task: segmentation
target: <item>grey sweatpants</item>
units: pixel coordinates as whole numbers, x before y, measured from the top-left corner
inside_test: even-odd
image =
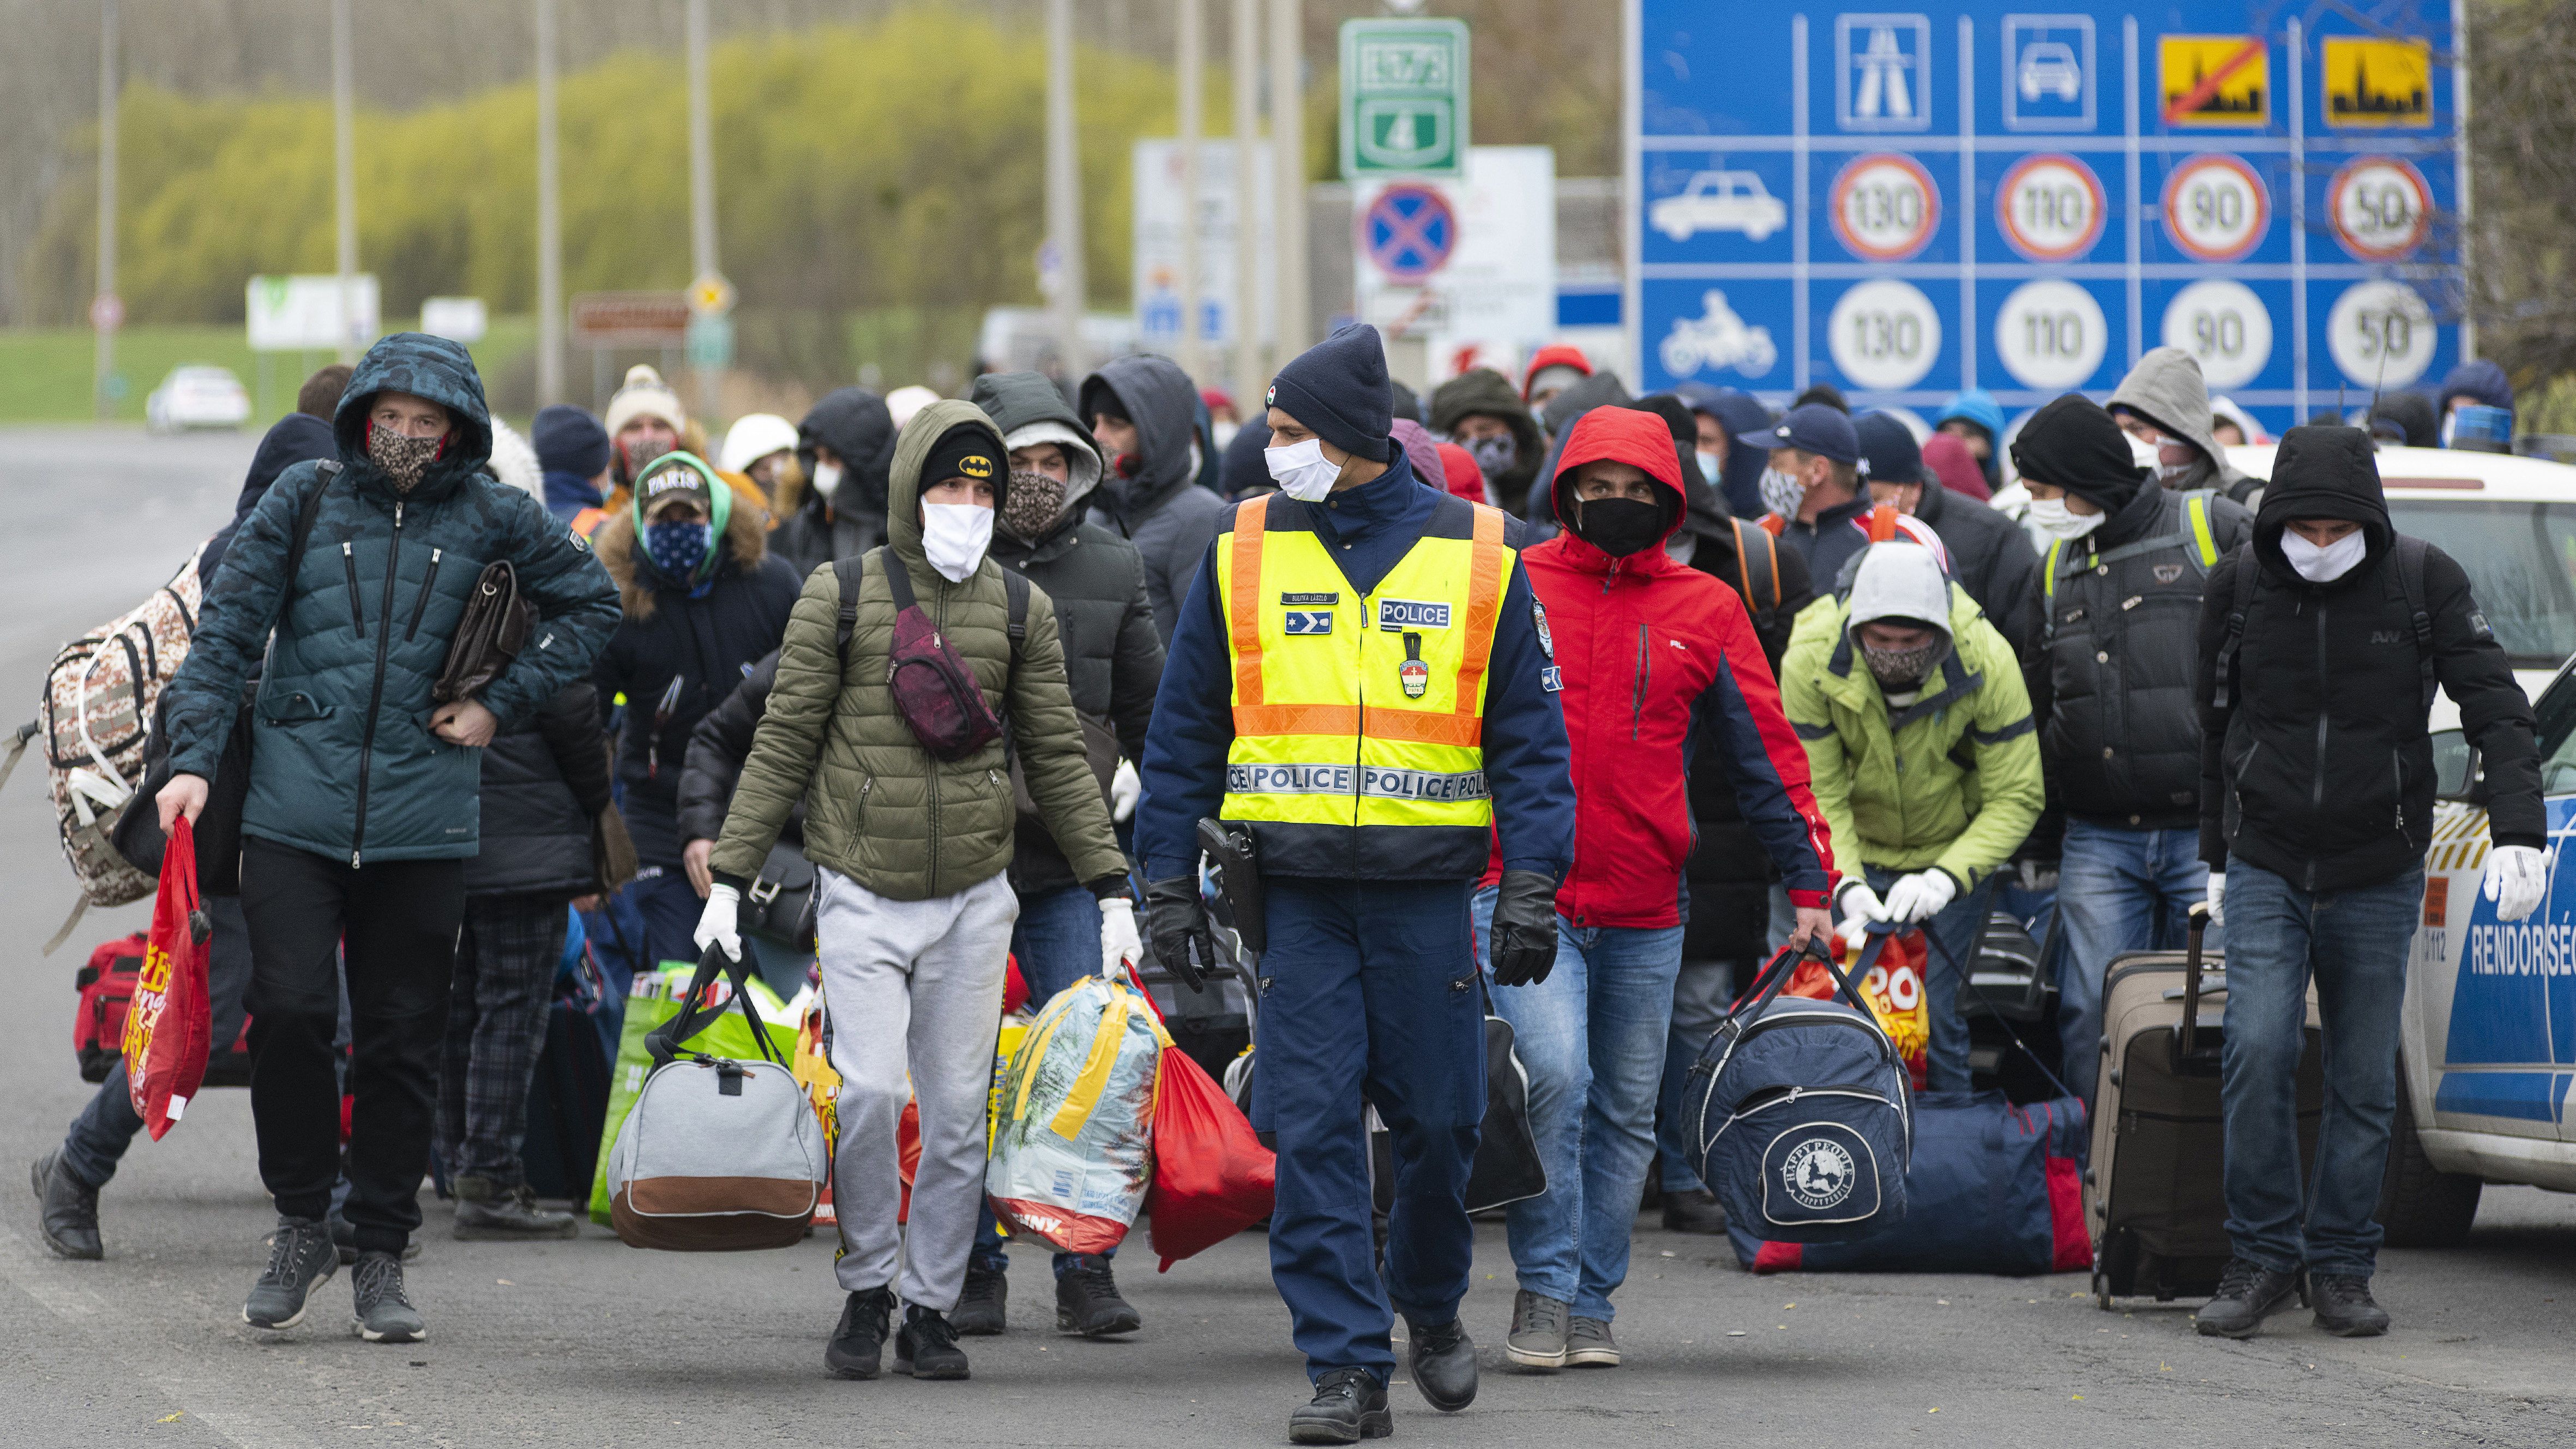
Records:
[[[830,1058],[839,1076],[835,1204],[842,1241],[835,1272],[844,1291],[865,1291],[894,1282],[904,1302],[946,1313],[956,1305],[984,1198],[987,1108],[1009,944],[1020,905],[1004,874],[953,894],[917,902],[885,899],[826,867],[818,870],[818,955],[830,1029]],[[917,1098],[922,1146],[906,1230],[896,1222],[901,1196],[897,1140],[898,1122],[908,1096]]]

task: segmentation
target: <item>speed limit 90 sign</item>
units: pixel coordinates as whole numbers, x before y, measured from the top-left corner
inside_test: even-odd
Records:
[[[2177,167],[2168,178],[2161,206],[2167,234],[2178,248],[2198,261],[2231,262],[2250,254],[2262,241],[2269,222],[2268,191],[2250,164],[2233,155],[2213,154],[2193,157]]]

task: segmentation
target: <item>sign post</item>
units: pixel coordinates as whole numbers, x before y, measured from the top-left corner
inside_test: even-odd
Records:
[[[1340,151],[1342,176],[1352,183],[1392,175],[1457,177],[1463,174],[1469,141],[1469,44],[1467,23],[1454,19],[1352,19],[1340,29],[1341,106]]]

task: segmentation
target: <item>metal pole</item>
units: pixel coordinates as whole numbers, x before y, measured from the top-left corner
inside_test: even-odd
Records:
[[[1201,159],[1203,124],[1203,0],[1178,0],[1178,116],[1181,159],[1181,189],[1184,226],[1178,283],[1183,315],[1176,361],[1195,381],[1202,373],[1201,299],[1199,253],[1202,226]]]
[[[354,188],[353,76],[350,0],[333,0],[331,12],[332,36],[332,87],[335,131],[336,251],[337,292],[339,312],[339,361],[353,364],[359,359],[352,294],[357,268],[357,239]]]
[[[1047,233],[1057,263],[1057,289],[1053,301],[1060,364],[1068,377],[1078,379],[1088,369],[1079,331],[1087,303],[1074,97],[1072,0],[1047,0],[1048,71],[1045,151]]]
[[[1236,399],[1239,418],[1250,419],[1254,408],[1253,395],[1264,388],[1258,276],[1258,198],[1254,186],[1260,82],[1259,0],[1233,0],[1232,60],[1230,82],[1232,93],[1233,171],[1232,194],[1235,216],[1235,249],[1230,310],[1236,328],[1230,383]]]
[[[557,0],[534,0],[537,121],[537,400],[540,406],[562,402],[564,393],[564,303],[562,287],[561,226],[557,132]]]
[[[718,276],[718,261],[708,71],[707,0],[687,0],[686,15],[687,77],[689,105],[690,193],[693,268],[696,279]],[[717,368],[698,368],[699,413],[703,422],[711,428],[717,409]]]
[[[116,236],[118,129],[118,21],[116,0],[102,0],[98,225],[95,298],[102,300],[115,295],[117,258]],[[95,342],[93,397],[96,416],[104,420],[112,415],[114,405],[108,396],[108,385],[115,368],[115,326],[98,325],[106,319],[93,315]],[[100,306],[94,301],[92,310],[95,315]]]
[[[1302,66],[1302,0],[1271,0],[1270,79],[1273,173],[1276,203],[1273,226],[1277,275],[1275,287],[1277,318],[1274,357],[1282,364],[1308,346],[1308,309],[1306,183],[1303,149]]]

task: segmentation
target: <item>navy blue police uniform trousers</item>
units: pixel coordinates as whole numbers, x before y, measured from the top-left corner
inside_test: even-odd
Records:
[[[1469,1282],[1474,1234],[1463,1202],[1486,1100],[1482,1014],[1472,945],[1469,883],[1360,881],[1266,876],[1266,936],[1254,1077],[1253,1125],[1276,1138],[1276,1198],[1269,1234],[1273,1272],[1311,1379],[1338,1368],[1363,1367],[1384,1384],[1393,1369],[1392,1314],[1400,1310],[1413,1325],[1454,1321]],[[1395,1182],[1383,1282],[1376,1268],[1366,1104],[1374,1104],[1391,1133]]]

